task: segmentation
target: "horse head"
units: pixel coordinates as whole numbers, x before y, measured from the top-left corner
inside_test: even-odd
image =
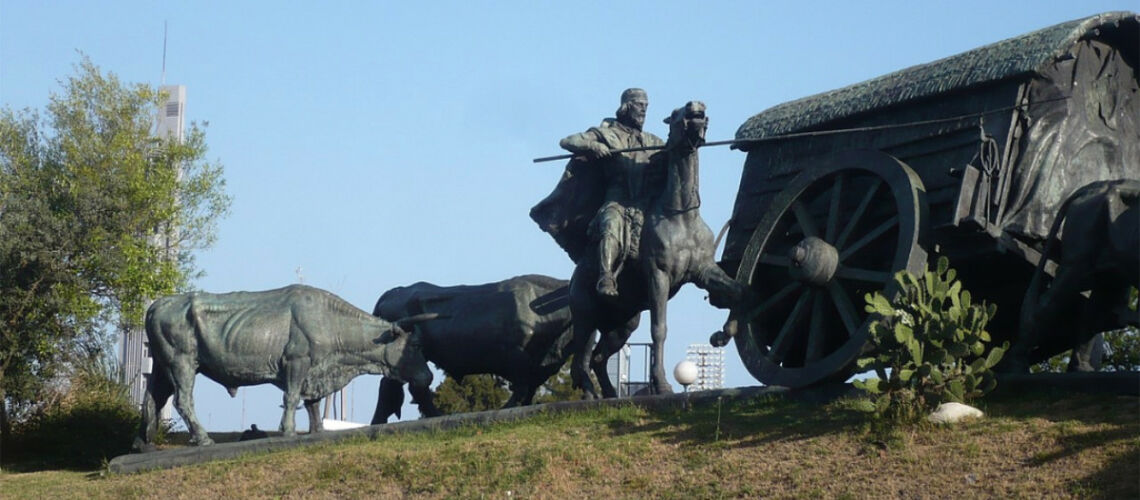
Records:
[[[704,144],[708,121],[705,104],[700,101],[690,101],[685,105],[675,109],[664,121],[669,127],[666,149],[676,151],[691,152]]]

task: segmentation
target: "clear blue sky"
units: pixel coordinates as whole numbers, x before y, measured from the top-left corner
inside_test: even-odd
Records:
[[[212,292],[271,289],[299,281],[332,291],[367,311],[388,288],[423,280],[439,284],[484,283],[531,272],[569,278],[570,260],[527,216],[530,207],[548,193],[562,172],[561,163],[532,164],[531,158],[560,153],[556,142],[613,114],[622,88],[645,87],[651,102],[646,130],[666,136],[661,119],[673,108],[695,98],[708,104],[710,140],[729,139],[748,117],[774,105],[950,55],[1050,25],[1106,11],[1136,9],[1135,1],[775,2],[432,2],[414,6],[412,2],[105,2],[0,0],[0,106],[43,108],[83,53],[127,82],[161,82],[164,20],[169,26],[165,82],[188,86],[187,118],[208,125],[209,158],[224,163],[233,213],[220,224],[217,245],[197,256],[205,275],[195,287]],[[281,392],[271,386],[244,389],[232,400],[220,386],[199,376],[196,392],[199,416],[211,431],[277,427]],[[704,293],[689,286],[670,302],[666,363],[670,372],[690,343],[705,342],[726,316],[703,301]],[[729,218],[745,155],[725,148],[702,149],[702,215],[715,232]],[[371,416],[378,378],[362,377],[349,387],[353,420],[366,422]],[[756,385],[731,345],[727,353],[729,386]],[[648,321],[632,341],[648,342]],[[298,412],[298,425],[307,428],[304,412]]]

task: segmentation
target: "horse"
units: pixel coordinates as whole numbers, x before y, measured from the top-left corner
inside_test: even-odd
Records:
[[[705,105],[699,101],[691,101],[674,111],[664,120],[669,126],[669,135],[663,150],[654,154],[646,171],[647,177],[663,174],[664,180],[661,191],[649,199],[638,251],[626,256],[617,275],[619,295],[615,298],[599,297],[596,288],[599,263],[594,259],[580,259],[570,282],[570,304],[574,332],[570,349],[576,354],[570,370],[575,387],[582,389],[587,400],[597,398],[598,394],[588,375],[590,370],[594,371],[604,397],[615,397],[616,393],[606,374],[606,360],[628,340],[633,329],[623,327],[647,309],[650,313],[652,345],[650,353],[650,391],[659,394],[672,392],[663,364],[668,300],[687,282],[709,292],[711,304],[721,307],[742,302],[749,292],[746,286],[735,281],[716,264],[713,232],[700,216],[698,148],[704,143],[708,122]],[[595,351],[595,330],[603,333]]]

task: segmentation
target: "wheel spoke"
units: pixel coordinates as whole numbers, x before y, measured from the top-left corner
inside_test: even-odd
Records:
[[[828,242],[833,242],[838,228],[838,223],[840,203],[843,185],[844,176],[840,174],[836,176],[835,182],[832,188],[831,199],[826,227],[824,240]]]
[[[899,218],[897,214],[891,217],[879,225],[847,248],[843,248],[839,257],[840,261],[844,261],[852,255],[893,227],[898,224]]]
[[[792,209],[798,223],[802,229],[805,237],[818,237],[819,233],[805,206],[798,201],[797,201],[792,204]]]
[[[787,285],[778,291],[744,316],[742,321],[746,323],[751,321],[773,306],[782,301],[790,294],[802,286],[799,282],[792,282]]]
[[[791,266],[791,260],[786,256],[781,256],[769,254],[763,254],[758,259],[758,263],[774,266],[787,268]]]
[[[776,337],[772,342],[768,357],[775,363],[781,363],[785,355],[787,350],[792,343],[789,338],[801,319],[805,310],[805,304],[814,296],[818,294],[812,290],[808,290],[798,298],[795,305],[782,326]]]
[[[863,198],[840,235],[835,242],[834,246],[838,248],[843,246],[854,230],[866,210],[870,204],[879,188],[882,184],[883,180],[875,177],[874,182]]]
[[[845,266],[841,264],[837,269],[835,273],[835,277],[863,282],[879,284],[885,284],[891,280],[891,273],[887,272]]]
[[[823,355],[825,336],[823,310],[823,295],[821,290],[814,293],[811,318],[804,360],[804,364],[820,359]]]
[[[849,336],[853,336],[858,328],[860,323],[854,306],[847,294],[835,281],[828,284],[828,289]]]

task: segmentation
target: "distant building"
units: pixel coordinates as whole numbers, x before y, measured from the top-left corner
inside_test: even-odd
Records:
[[[615,387],[618,397],[628,397],[630,394],[630,362],[631,348],[627,345],[625,345],[607,361],[607,373],[611,383]]]
[[[123,381],[128,385],[131,401],[141,408],[145,395],[147,377],[152,371],[153,364],[149,353],[145,331],[141,328],[136,329],[123,327],[122,334],[120,356],[120,365]],[[160,107],[156,122],[156,135],[163,138],[172,137],[180,142],[184,140],[186,94],[186,87],[182,85],[164,85],[159,89],[167,95],[167,101]],[[152,239],[155,245],[166,249],[168,259],[177,259],[176,235],[165,235],[156,232]],[[169,405],[164,408],[160,417],[168,420],[171,414]]]
[[[689,390],[694,391],[724,388],[725,370],[724,355],[725,349],[716,347],[709,344],[691,344],[687,349],[686,359],[696,364],[698,371],[698,376],[695,382],[689,386]]]

